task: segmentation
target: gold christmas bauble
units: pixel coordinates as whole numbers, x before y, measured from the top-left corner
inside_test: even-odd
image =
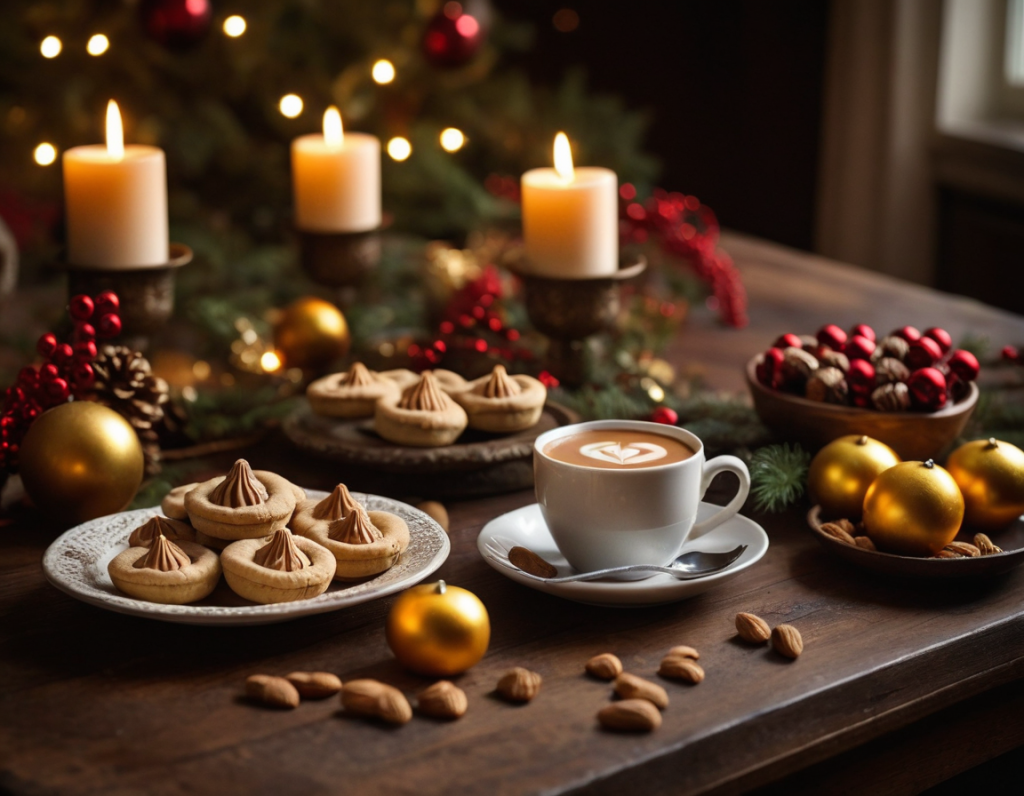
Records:
[[[123,510],[132,500],[143,479],[144,465],[143,452],[136,432],[121,415],[109,408],[90,401],[76,401],[55,407],[41,414],[29,428],[21,447],[19,470],[27,493],[40,511],[65,524],[75,524]]]
[[[440,582],[416,586],[403,593],[394,603],[388,617],[386,631],[388,644],[400,663],[413,672],[431,676],[452,676],[468,669],[481,660],[487,650],[490,637],[490,626],[488,614],[484,605],[471,591]]]
[[[943,549],[958,534],[964,515],[964,500],[959,488],[948,471],[930,461],[924,462],[902,462],[882,472],[870,486],[864,499],[863,520],[867,534],[880,550],[904,555],[931,556]]]
[[[960,488],[965,502],[965,521],[968,525],[991,531],[1003,529],[1024,513],[1024,451],[1010,443],[990,439],[969,442],[956,449],[948,458],[946,467]]]
[[[283,310],[274,330],[275,347],[283,357],[285,366],[312,369],[324,366],[345,355],[350,348],[351,338],[347,323],[342,313],[331,303],[315,297],[304,297],[295,301]]]
[[[824,517],[854,519],[861,516],[865,493],[878,475],[901,461],[895,451],[885,444],[864,435],[847,435],[839,438],[824,446],[812,460],[808,474],[808,487],[812,501],[822,506]]]

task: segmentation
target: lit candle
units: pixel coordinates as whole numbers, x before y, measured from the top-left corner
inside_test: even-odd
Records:
[[[334,233],[367,231],[379,227],[381,222],[381,149],[379,139],[369,134],[344,132],[340,115],[336,108],[332,107],[324,113],[323,134],[310,134],[294,139],[291,148],[296,227],[304,231]]]
[[[554,168],[539,168],[525,172],[521,181],[523,235],[529,271],[539,275],[566,279],[610,276],[618,270],[618,232],[617,177],[612,170],[596,167],[574,168],[568,140],[564,133],[558,133],[554,146]]]
[[[68,259],[71,264],[116,270],[126,268],[165,265],[169,259],[168,217],[165,155],[159,147],[124,144],[121,117],[117,104],[112,100],[108,104],[106,123],[106,145],[79,146],[68,150],[62,155],[67,224]]]

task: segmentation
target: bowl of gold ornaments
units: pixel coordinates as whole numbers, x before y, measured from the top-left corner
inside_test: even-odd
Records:
[[[891,575],[938,579],[994,576],[1024,564],[1024,451],[1006,442],[988,438],[965,443],[951,453],[944,468],[932,460],[903,462],[892,448],[866,435],[848,435],[825,446],[812,460],[808,475],[808,489],[815,504],[808,514],[808,524],[827,551],[857,566]]]
[[[784,437],[816,449],[841,436],[860,433],[886,443],[903,458],[924,460],[938,456],[961,435],[978,401],[978,361],[969,351],[954,349],[949,334],[937,326],[922,332],[908,325],[877,339],[872,328],[861,323],[848,331],[829,323],[813,335],[782,334],[767,351],[752,358],[746,365],[746,378],[756,411],[764,424]]]

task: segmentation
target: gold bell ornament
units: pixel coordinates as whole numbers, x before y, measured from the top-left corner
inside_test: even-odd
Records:
[[[946,467],[960,488],[965,502],[965,524],[989,531],[1002,530],[1024,513],[1024,451],[1009,443],[990,438],[966,443],[958,448],[949,456]]]
[[[861,515],[865,495],[869,487],[878,475],[902,461],[893,449],[883,443],[864,435],[848,435],[839,438],[824,446],[812,460],[808,473],[808,488],[812,501],[821,505],[824,517],[855,519]]]
[[[274,346],[283,357],[285,366],[289,368],[316,369],[327,365],[347,354],[351,344],[350,330],[341,311],[331,303],[315,297],[304,297],[297,300],[284,309],[274,328]]]

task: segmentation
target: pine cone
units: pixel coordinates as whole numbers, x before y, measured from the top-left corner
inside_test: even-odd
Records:
[[[140,439],[145,457],[147,475],[159,472],[160,445],[156,427],[164,418],[164,405],[168,399],[168,385],[164,380],[152,374],[150,363],[141,353],[124,346],[108,346],[102,348],[93,364],[96,377],[94,387],[94,400],[111,408],[120,414],[132,425]]]

